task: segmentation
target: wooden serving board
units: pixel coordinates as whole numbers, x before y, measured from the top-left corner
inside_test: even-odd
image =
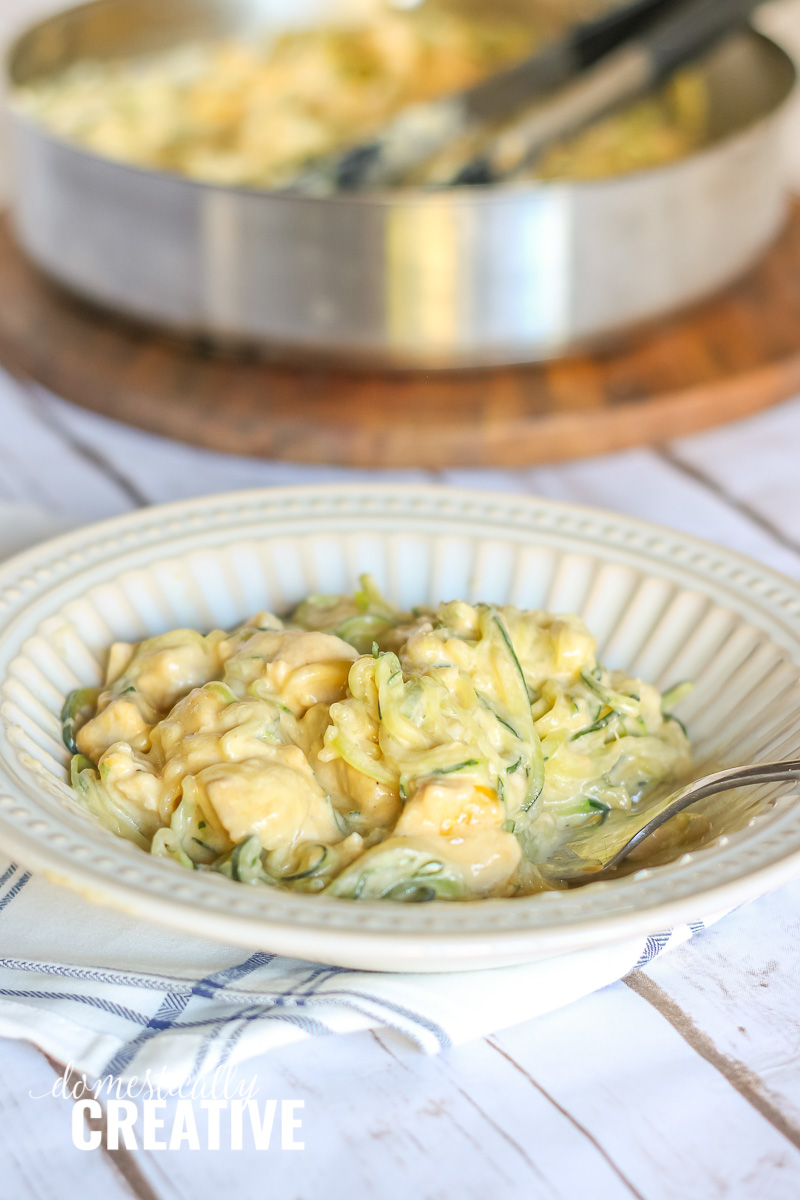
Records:
[[[274,459],[370,467],[523,466],[610,451],[687,434],[754,412],[800,392],[800,203],[796,201],[786,229],[759,265],[738,283],[710,302],[633,334],[604,351],[541,365],[447,373],[360,371],[314,365],[286,366],[250,358],[225,357],[96,311],[53,287],[31,266],[14,243],[7,222],[0,219],[0,360],[74,403],[116,419],[168,437],[227,452]]]

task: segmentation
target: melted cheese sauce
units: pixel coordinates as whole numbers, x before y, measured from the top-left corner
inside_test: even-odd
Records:
[[[688,768],[688,742],[680,723],[663,710],[661,694],[649,684],[597,666],[594,639],[577,617],[457,602],[407,614],[391,607],[366,576],[355,597],[311,597],[285,622],[265,612],[231,633],[177,630],[135,645],[115,644],[109,652],[106,681],[87,720],[86,691],[65,705],[65,738],[74,750],[72,782],[89,810],[113,830],[192,869],[219,871],[243,882],[364,899],[429,900],[525,895],[551,886],[539,868],[574,827],[600,822],[611,809],[628,811],[647,787],[678,776]]]

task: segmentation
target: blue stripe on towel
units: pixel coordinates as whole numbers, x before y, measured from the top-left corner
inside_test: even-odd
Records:
[[[128,1067],[144,1045],[158,1034],[174,1028],[192,998],[198,996],[208,999],[213,997],[227,985],[268,964],[275,956],[257,952],[245,960],[199,980],[188,992],[179,993],[173,991],[166,996],[157,1012],[148,1022],[146,1028],[119,1050],[106,1065],[101,1074],[115,1076]]]
[[[209,1031],[203,1039],[186,1080],[186,1085],[190,1086],[202,1073],[214,1043],[229,1029],[230,1036],[222,1050],[217,1065],[219,1067],[225,1064],[233,1047],[247,1027],[247,1023],[257,1016],[263,1019],[279,1019],[299,1026],[310,1035],[322,1035],[330,1033],[329,1029],[318,1022],[281,1010],[276,1010],[274,1004],[270,1003],[259,1005],[260,1013],[254,1012],[256,1006],[250,1005],[235,1013],[229,1013],[224,1016],[209,1017],[190,1022],[182,1022],[176,1028],[183,1030],[200,1029],[208,1026]],[[236,1027],[238,1032],[231,1032],[230,1026]]]
[[[26,998],[76,1002],[81,1003],[126,1019],[134,1023],[147,1025],[148,1019],[145,1015],[103,998],[72,993],[62,993],[32,990],[10,989],[0,989],[0,996],[5,996],[13,998]]]
[[[12,862],[0,878],[0,888],[3,887],[18,869],[18,865]]]
[[[260,1006],[262,1010],[249,1013],[241,1014],[233,1020],[237,1023],[237,1027],[229,1032],[229,1036],[222,1049],[219,1061],[219,1066],[224,1066],[228,1061],[235,1047],[250,1024],[257,1020],[279,1020],[297,1026],[310,1036],[323,1036],[330,1035],[332,1031],[321,1022],[284,1009],[278,1010],[273,1006]]]
[[[144,1029],[134,1038],[121,1047],[100,1073],[103,1078],[108,1075],[115,1077],[128,1067],[143,1046],[159,1033],[169,1029],[188,1003],[190,995],[180,996],[172,992],[165,997],[156,1013],[148,1020]]]
[[[241,1023],[236,1032],[231,1034],[221,1053],[220,1065],[224,1064],[246,1028],[248,1022],[259,1019],[282,1019],[299,1026],[312,1036],[327,1035],[331,1031],[319,1022],[309,1018],[275,1011],[286,1000],[311,995],[323,978],[345,972],[344,968],[325,966],[313,966],[303,980],[290,985],[281,992],[277,992],[268,1000],[263,997],[254,998],[253,1002],[237,1014],[230,1014],[226,1017],[200,1022],[196,1024],[216,1024],[215,1028],[204,1038],[194,1062],[189,1078],[192,1082],[201,1071],[215,1041],[220,1038],[226,1026]],[[302,998],[297,1001],[302,1005]],[[269,956],[268,961],[275,956]]]
[[[15,883],[12,887],[0,900],[0,910],[4,909],[10,904],[29,881],[31,877],[29,873],[24,873]]]
[[[75,967],[33,960],[8,959],[0,958],[0,969],[36,973],[118,986],[129,986],[154,991],[179,991],[184,984],[186,993],[190,994],[194,982],[190,977],[133,975],[122,972],[95,968]]]
[[[632,970],[636,971],[641,969],[660,955],[673,935],[671,931],[648,936],[643,952],[639,959]]]
[[[305,997],[315,996],[320,987],[331,979],[346,974],[360,974],[360,972],[352,971],[342,967],[330,966],[320,966],[313,970],[306,980],[294,987],[289,994]]]
[[[405,1037],[413,1039],[419,1044],[428,1045],[432,1039],[416,1031],[423,1029],[422,1022],[415,1022],[413,1027],[410,1023],[403,1024],[392,1015],[376,1013],[368,1008],[349,999],[345,1000],[334,998],[329,1001],[323,993],[318,998],[316,1003],[322,1004],[326,1003],[339,1004],[373,1021],[377,1020],[382,1028],[389,1028]],[[450,1048],[451,1042],[448,1036],[440,1029],[434,1026],[434,1041],[438,1044],[440,1049]],[[373,1004],[377,1003],[374,997],[366,997]]]
[[[235,982],[256,970],[267,965],[274,960],[275,955],[262,952],[256,952],[243,962],[222,970],[199,981],[192,989],[192,994],[202,996],[209,999],[213,997],[215,993],[223,989],[229,984]]]
[[[216,1026],[204,1039],[195,1058],[189,1077],[190,1082],[197,1078],[211,1050],[213,1044],[220,1036],[225,1025],[241,1018],[241,1014],[222,1018],[215,1022]],[[246,973],[244,968],[255,969],[260,965],[268,965],[276,956],[265,954],[256,954],[238,968],[233,968],[237,973],[235,977],[239,978]],[[259,996],[260,1004],[256,1001],[250,1003],[243,1012],[247,1012],[256,1005],[263,1010],[264,1004],[264,998]],[[278,993],[275,998],[269,1001],[270,1006],[280,1002],[280,995],[288,995],[288,989],[282,993]],[[313,968],[310,979],[314,978],[327,968]],[[233,982],[232,978],[225,982]],[[257,963],[259,957],[263,960]],[[201,1022],[204,1024],[212,1022]]]
[[[353,997],[370,1003],[379,1009],[385,1009],[387,1013],[404,1018],[412,1024],[417,1026],[435,1037],[442,1049],[450,1048],[452,1044],[448,1035],[441,1027],[422,1015],[394,1002],[364,993],[353,991],[327,991],[315,996],[316,1003],[329,997],[341,997],[340,1003],[348,1004]],[[383,1023],[390,1024],[388,1020]],[[375,1015],[367,1013],[368,1016]]]

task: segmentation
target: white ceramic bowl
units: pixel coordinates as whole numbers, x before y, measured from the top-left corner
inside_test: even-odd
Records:
[[[368,969],[431,971],[489,967],[531,960],[669,927],[735,905],[800,874],[800,807],[785,788],[766,795],[765,811],[740,831],[677,862],[617,881],[523,899],[419,905],[366,904],[252,888],[151,857],[97,825],[80,809],[66,783],[67,754],[61,743],[58,715],[66,691],[99,680],[103,651],[113,639],[135,639],[180,625],[228,627],[260,608],[282,611],[310,592],[351,590],[360,571],[370,570],[391,598],[405,605],[461,597],[580,613],[599,640],[599,657],[610,666],[626,666],[663,687],[689,676],[697,685],[684,707],[698,767],[800,755],[800,586],[746,559],[678,533],[607,513],[535,499],[426,488],[347,486],[245,492],[146,510],[66,535],[19,556],[0,568],[0,829],[5,849],[30,866],[96,900],[194,933],[303,958]]]

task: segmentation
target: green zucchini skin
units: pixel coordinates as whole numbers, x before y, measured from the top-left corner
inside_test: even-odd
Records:
[[[79,750],[75,739],[77,731],[78,723],[82,724],[93,714],[96,709],[99,693],[99,688],[79,688],[68,694],[66,698],[60,714],[62,737],[65,747],[74,755],[78,754]]]
[[[315,875],[324,868],[330,855],[330,851],[326,846],[319,844],[318,849],[322,852],[316,862],[303,871],[289,875],[285,875],[281,877],[281,882],[286,883],[295,882],[310,878]]]
[[[519,681],[519,703],[520,713],[524,715],[524,730],[517,731],[518,738],[526,747],[528,760],[524,765],[528,781],[525,798],[522,805],[522,812],[527,813],[533,810],[543,791],[545,779],[545,765],[541,742],[537,733],[531,709],[531,698],[519,658],[513,646],[513,642],[498,610],[493,606],[489,606],[488,611],[491,621],[499,633],[501,640]]]

